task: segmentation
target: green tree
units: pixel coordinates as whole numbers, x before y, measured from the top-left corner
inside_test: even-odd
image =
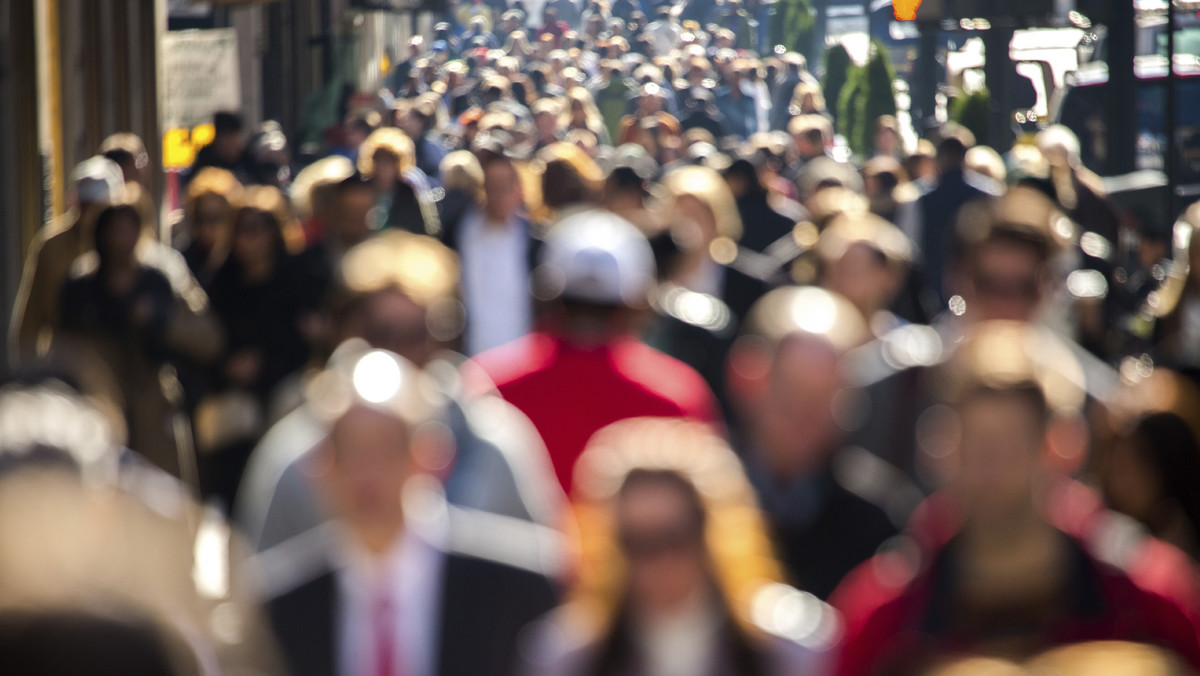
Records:
[[[858,100],[866,86],[865,69],[852,62],[847,72],[847,77],[844,86],[840,89],[836,104],[835,127],[836,132],[847,138],[848,142],[856,126],[859,111]]]
[[[870,157],[874,152],[874,129],[877,118],[886,115],[897,115],[894,88],[895,74],[886,50],[877,43],[872,45],[871,55],[865,67],[853,66],[838,101],[838,132],[844,136],[851,150],[859,156]]]
[[[807,45],[809,33],[814,23],[814,15],[811,7],[810,0],[779,0],[774,6],[771,14],[768,18],[768,37],[771,45],[781,45],[791,51],[804,52]]]
[[[952,99],[950,106],[949,116],[951,120],[960,124],[972,132],[981,141],[988,138],[988,109],[990,102],[990,93],[985,87],[970,94],[957,96]]]
[[[843,89],[848,82],[854,64],[843,44],[837,43],[826,50],[824,61],[824,72],[822,86],[828,111],[834,117],[835,126],[838,122],[840,96]]]

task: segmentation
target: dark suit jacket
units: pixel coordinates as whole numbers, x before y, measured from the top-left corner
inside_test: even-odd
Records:
[[[557,606],[557,594],[550,580],[540,574],[484,559],[447,552],[444,562],[436,667],[436,676],[507,676],[514,673],[517,660],[518,635],[529,622]],[[271,600],[268,605],[268,611],[289,670],[295,676],[335,676],[337,672],[337,615],[339,606],[337,578],[331,570]]]
[[[919,244],[923,256],[922,267],[923,287],[927,305],[926,310],[929,317],[944,309],[947,297],[945,286],[945,275],[955,257],[957,245],[956,221],[959,211],[966,203],[978,198],[997,194],[984,183],[960,170],[951,170],[942,175],[937,187],[919,199],[923,221]]]
[[[821,473],[791,485],[779,485],[752,457],[748,462],[748,471],[777,546],[780,558],[790,583],[823,599],[827,599],[847,573],[876,554],[881,544],[899,532],[897,522],[907,514],[898,513],[894,520],[888,512],[900,512],[899,505],[889,504],[914,490],[896,477],[896,471],[878,471],[883,465],[860,449],[843,449],[834,453],[829,465]],[[865,475],[880,479],[879,485],[855,486]],[[913,506],[921,497],[919,492],[906,499]]]

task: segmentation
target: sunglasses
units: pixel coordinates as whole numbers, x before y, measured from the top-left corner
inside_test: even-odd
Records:
[[[1040,295],[1038,280],[1033,277],[1006,277],[984,273],[977,273],[974,279],[974,285],[978,294],[989,297],[998,298],[1013,298],[1025,300],[1034,300]]]
[[[626,530],[619,534],[618,543],[623,554],[631,560],[652,560],[667,555],[682,553],[697,548],[702,540],[702,532],[694,526],[685,526],[653,531],[638,532],[633,530]]]

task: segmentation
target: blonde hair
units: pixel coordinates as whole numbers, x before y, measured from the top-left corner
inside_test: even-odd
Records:
[[[708,208],[713,215],[718,236],[737,242],[742,235],[743,225],[733,195],[724,179],[713,169],[701,166],[688,166],[671,171],[663,180],[662,184],[669,200],[672,204],[681,197],[688,196],[695,198]]]
[[[802,106],[804,97],[811,94],[814,110],[804,111],[806,114],[826,112],[826,102],[821,88],[809,82],[802,81],[795,86],[790,106],[794,106],[798,110],[802,110]]]
[[[278,226],[283,243],[288,253],[295,254],[303,250],[305,243],[304,234],[295,219],[289,203],[280,190],[272,186],[256,185],[246,188],[237,215],[245,211],[257,211],[268,215]]]
[[[243,187],[233,174],[226,170],[215,167],[207,167],[200,170],[191,181],[188,186],[185,199],[185,214],[190,220],[194,215],[194,210],[199,199],[206,196],[213,196],[221,198],[232,207],[236,207],[241,198]]]
[[[612,625],[623,599],[625,571],[615,537],[614,501],[628,476],[637,470],[675,473],[697,490],[706,517],[705,543],[717,587],[737,624],[752,637],[761,633],[751,614],[755,597],[768,587],[781,584],[782,573],[774,553],[752,488],[735,453],[709,427],[697,422],[666,418],[636,418],[615,423],[595,433],[574,469],[575,514],[578,526],[580,563],[576,584],[570,596],[575,606],[598,632]]]
[[[471,152],[464,149],[447,154],[439,166],[439,174],[443,185],[447,190],[456,189],[470,194],[476,201],[481,203],[484,196],[483,192],[484,174],[479,159]]]
[[[565,97],[560,118],[560,126],[566,129],[571,129],[573,103],[578,102],[583,108],[586,128],[599,136],[606,132],[603,119],[599,112],[589,91],[581,86],[575,86],[568,91]]]
[[[360,172],[367,177],[372,177],[374,173],[374,156],[380,149],[398,157],[398,171],[402,172],[415,166],[415,147],[411,139],[400,129],[392,127],[384,127],[376,130],[370,134],[360,147],[357,166]]]
[[[387,289],[397,289],[421,306],[428,308],[441,301],[451,300],[456,296],[459,276],[459,263],[457,255],[450,249],[433,238],[396,229],[390,229],[349,249],[345,255],[342,267],[342,281],[346,289],[353,293],[364,294]]]

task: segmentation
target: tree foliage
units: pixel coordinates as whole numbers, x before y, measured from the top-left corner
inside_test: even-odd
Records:
[[[787,50],[805,53],[810,31],[814,23],[814,16],[811,5],[810,0],[780,0],[774,5],[773,14],[769,19],[768,36],[771,45],[783,45]]]
[[[872,47],[870,59],[865,66],[851,65],[846,83],[839,94],[837,112],[837,129],[846,139],[852,151],[863,157],[870,157],[874,152],[874,129],[877,118],[886,115],[897,115],[894,86],[895,73],[886,50],[876,42]]]
[[[988,110],[990,102],[990,95],[988,90],[984,88],[969,94],[954,97],[950,104],[949,116],[951,120],[960,124],[972,132],[981,141],[988,138]]]
[[[829,113],[834,117],[835,126],[838,122],[840,94],[847,83],[854,64],[848,52],[840,42],[826,49],[824,61],[824,71],[822,87]]]

